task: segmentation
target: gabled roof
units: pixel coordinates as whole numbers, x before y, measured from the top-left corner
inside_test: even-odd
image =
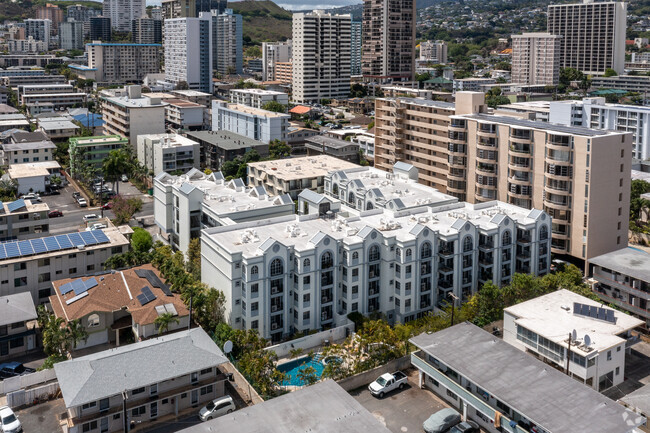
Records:
[[[182,193],[187,195],[188,194],[192,192],[192,191],[197,188],[193,185],[187,182],[184,182],[179,189]]]
[[[314,235],[309,241],[315,245],[318,245],[327,235],[324,233],[320,231]]]
[[[283,194],[283,195],[275,197],[276,198],[272,201],[274,205],[287,204],[293,203],[293,201],[290,196],[289,194]]]
[[[37,318],[37,314],[31,293],[27,292],[26,292],[0,297],[0,326],[8,325],[14,323],[25,321],[33,320]]]
[[[317,193],[313,191],[308,189],[304,189],[299,195],[298,197],[317,204],[327,199],[325,195]]]
[[[228,361],[216,344],[201,328],[195,328],[140,342],[107,350],[71,360],[58,363],[54,366],[58,382],[67,408],[71,408],[112,396],[119,395],[125,390],[130,390],[158,383],[222,364]]]
[[[276,240],[270,237],[268,239],[263,242],[260,246],[260,248],[262,251],[266,251],[270,248],[276,243]]]

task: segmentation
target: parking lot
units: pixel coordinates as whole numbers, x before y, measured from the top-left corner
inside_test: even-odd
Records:
[[[61,414],[66,413],[65,405],[62,397],[54,400],[43,403],[20,410],[16,412],[25,433],[57,433],[62,432],[59,422]]]
[[[448,406],[444,403],[429,390],[419,388],[417,370],[408,371],[408,385],[402,390],[397,390],[389,394],[382,399],[372,396],[366,387],[351,391],[350,394],[390,430],[395,433],[422,432],[422,423],[433,413]]]

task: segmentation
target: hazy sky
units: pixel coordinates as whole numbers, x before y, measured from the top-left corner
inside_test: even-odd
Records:
[[[319,9],[325,9],[363,3],[359,0],[311,0],[313,1],[305,0],[274,0],[279,6],[288,10]],[[147,5],[160,5],[162,1],[158,0],[146,0]]]

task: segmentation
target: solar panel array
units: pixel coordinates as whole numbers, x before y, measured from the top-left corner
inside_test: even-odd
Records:
[[[155,307],[156,310],[159,316],[168,313],[172,314],[172,316],[177,316],[178,314],[177,310],[176,310],[174,305],[170,303],[162,305],[160,305]]]
[[[24,199],[19,199],[7,204],[7,209],[8,207],[9,212],[13,212],[26,206]]]
[[[606,321],[612,323],[616,323],[616,319],[614,314],[614,310],[609,309],[596,306],[583,304],[574,302],[573,310],[574,314],[595,319]]]
[[[102,230],[94,230],[92,231],[87,231],[47,237],[29,240],[0,243],[0,260],[15,258],[74,248],[81,246],[90,246],[110,242],[108,236]]]
[[[81,279],[77,279],[65,284],[61,285],[59,289],[62,295],[64,295],[74,290],[75,295],[79,295],[86,292],[87,290],[97,286],[98,284],[97,280],[94,277],[84,281]]]
[[[153,287],[160,288],[166,296],[173,296],[172,292],[167,285],[163,283],[157,275],[151,270],[137,269],[135,272],[138,277],[142,278],[146,278]]]
[[[156,297],[148,286],[146,286],[141,289],[141,294],[138,295],[137,298],[141,305],[143,306],[156,299]]]

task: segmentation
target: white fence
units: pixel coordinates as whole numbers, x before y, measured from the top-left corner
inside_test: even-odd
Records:
[[[266,350],[274,351],[279,358],[286,356],[291,350],[300,348],[304,350],[313,348],[325,344],[326,339],[330,343],[341,340],[354,332],[354,323],[350,322],[348,324],[328,330],[323,331],[303,337],[292,340],[272,346],[266,348]]]
[[[0,395],[7,394],[12,392],[48,382],[56,379],[56,375],[54,369],[49,369],[25,375],[8,378],[0,382]]]
[[[33,402],[38,399],[46,399],[59,392],[59,386],[58,382],[54,382],[38,387],[26,390],[22,389],[7,394],[7,405],[12,408],[16,408]]]

